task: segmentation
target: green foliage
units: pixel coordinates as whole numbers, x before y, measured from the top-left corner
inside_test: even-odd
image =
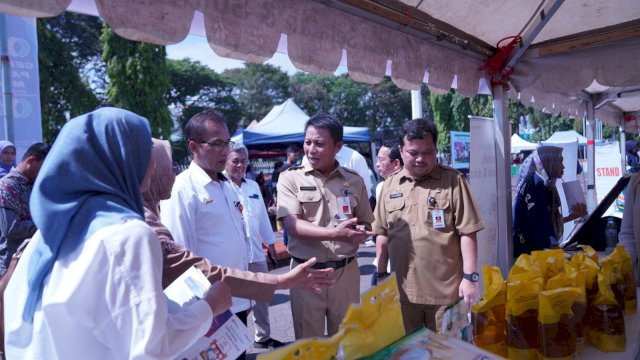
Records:
[[[86,82],[82,80],[79,70],[72,55],[74,50],[71,42],[62,41],[56,33],[65,33],[58,28],[58,32],[50,29],[60,26],[50,19],[38,19],[37,24],[39,53],[38,60],[40,83],[40,93],[43,140],[52,143],[56,138],[63,125],[71,118],[92,110],[98,105],[98,101]]]
[[[185,127],[189,118],[205,108],[214,108],[220,111],[225,115],[230,132],[234,132],[242,116],[240,106],[233,96],[233,85],[230,79],[220,75],[213,70],[195,61],[185,60],[167,60],[167,64],[170,78],[171,88],[167,95],[167,103],[181,108],[181,114],[178,119],[178,123],[181,129]]]
[[[103,60],[108,64],[107,74],[109,79],[107,90],[107,101],[111,104],[134,112],[148,119],[150,123],[153,136],[168,139],[170,135],[172,124],[167,105],[166,96],[171,86],[167,64],[165,47],[144,43],[131,41],[120,37],[105,25],[102,38],[104,42]]]
[[[469,116],[474,116],[493,117],[492,97],[485,95],[479,95],[472,97],[465,97],[460,95],[454,90],[450,90],[448,93],[441,95],[430,93],[429,98],[433,113],[433,118],[439,131],[437,147],[439,151],[446,152],[450,152],[450,131],[469,131]]]
[[[290,97],[289,82],[289,76],[279,68],[269,64],[258,64],[246,63],[244,68],[226,70],[222,74],[231,80],[235,87],[234,96],[240,105],[243,112],[243,121],[247,124],[255,119],[261,119],[270,111],[273,106],[280,104]]]

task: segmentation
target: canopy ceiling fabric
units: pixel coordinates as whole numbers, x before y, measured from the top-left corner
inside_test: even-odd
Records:
[[[323,74],[333,74],[345,53],[349,74],[355,81],[375,84],[388,74],[401,89],[416,89],[425,81],[433,92],[446,92],[454,85],[463,96],[478,94],[480,80],[486,76],[478,69],[487,56],[447,41],[427,40],[428,27],[443,29],[437,39],[449,39],[453,33],[492,52],[500,39],[521,33],[526,25],[536,20],[543,0],[533,1],[494,0],[490,1],[446,0],[320,0],[314,1],[284,0],[73,0],[0,0],[0,11],[16,15],[41,17],[58,15],[67,8],[88,8],[90,13],[99,14],[121,37],[163,45],[178,43],[190,33],[206,34],[209,44],[218,55],[253,62],[262,62],[272,57],[277,49],[282,34],[286,35],[287,53],[295,67],[304,71]],[[535,98],[535,105],[547,111],[583,116],[586,103],[584,96],[576,96],[595,80],[607,88],[640,87],[640,42],[637,32],[640,16],[639,0],[565,0],[531,44],[535,47],[626,23],[636,24],[635,33],[626,36],[629,40],[553,55],[542,55],[521,59],[516,65],[511,84],[522,94],[510,93],[528,104]],[[597,111],[596,116],[609,124],[623,124],[622,112],[640,111],[639,103],[619,100]],[[400,15],[387,18],[383,13],[389,8],[400,9]],[[432,22],[419,29],[418,16],[430,18]],[[385,9],[377,13],[371,9],[376,7]],[[194,17],[194,11],[204,15]]]

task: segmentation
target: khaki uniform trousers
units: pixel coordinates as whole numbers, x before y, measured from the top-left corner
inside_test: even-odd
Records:
[[[337,332],[350,304],[359,303],[360,295],[360,273],[357,259],[353,259],[348,265],[333,272],[329,276],[334,277],[336,281],[334,288],[325,288],[318,294],[311,291],[298,289],[291,289],[291,308],[294,327],[295,340],[312,337],[325,337],[325,320],[328,336],[332,336]],[[296,267],[297,263],[292,259],[291,268]]]
[[[433,305],[417,304],[409,302],[401,302],[401,308],[405,330],[407,334],[416,329],[422,326],[424,326],[430,330],[440,334],[443,320],[444,311],[448,305]]]

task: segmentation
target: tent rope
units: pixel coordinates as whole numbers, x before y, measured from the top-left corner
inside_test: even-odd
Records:
[[[484,64],[480,68],[480,70],[486,70],[491,77],[491,87],[501,86],[506,90],[510,89],[508,82],[515,69],[514,67],[506,68],[507,61],[509,56],[518,43],[522,43],[522,37],[518,35],[502,38],[496,45],[497,50],[495,54],[486,60]],[[501,46],[502,43],[507,40],[511,40],[508,44]]]

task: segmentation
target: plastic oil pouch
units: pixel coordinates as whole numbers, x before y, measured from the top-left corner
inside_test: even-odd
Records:
[[[483,297],[480,301],[472,305],[471,312],[473,335],[475,345],[496,354],[502,356],[506,356],[507,352],[506,345],[506,334],[505,325],[506,287],[500,270],[496,267],[483,266],[483,276],[485,287]]]
[[[530,273],[522,273],[510,276],[507,283],[507,306],[506,310],[507,324],[507,335],[508,359],[537,359],[538,327],[538,298],[539,294],[543,289],[543,279],[536,273],[532,272]]]
[[[583,293],[578,288],[571,287],[542,291],[539,296],[539,315],[538,319],[539,331],[539,340],[538,349],[539,359],[556,359],[569,360],[574,359],[576,352],[576,337],[573,316],[574,316],[573,309],[574,303]]]

